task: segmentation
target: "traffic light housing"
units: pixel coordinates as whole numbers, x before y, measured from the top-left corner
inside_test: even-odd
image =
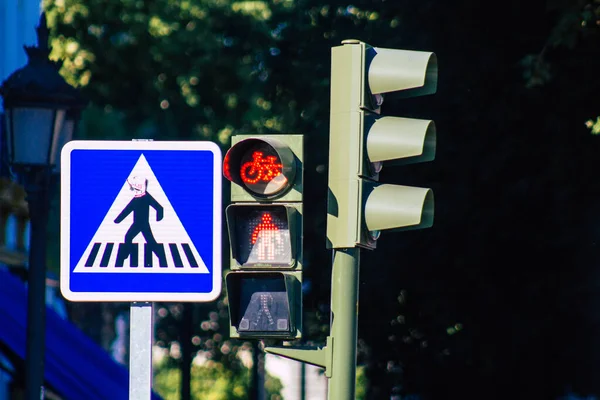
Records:
[[[435,154],[435,125],[433,121],[386,116],[380,115],[384,93],[396,92],[398,97],[411,97],[435,93],[437,85],[437,59],[434,53],[393,49],[376,48],[357,40],[347,40],[332,49],[328,217],[327,226],[327,247],[332,248],[348,248],[359,247],[374,249],[381,230],[390,229],[401,230],[431,227],[433,220],[433,194],[430,189],[378,183],[382,162],[411,163],[433,160]]]
[[[234,268],[255,269],[293,269],[297,264],[297,259],[301,252],[301,244],[298,236],[302,222],[299,208],[295,205],[281,204],[267,204],[253,205],[237,204],[226,209],[226,217],[229,228],[232,264]],[[261,235],[272,235],[273,246],[266,248],[257,245]]]
[[[235,338],[277,338],[289,340],[301,337],[302,325],[302,240],[303,234],[302,211],[303,135],[279,134],[275,135],[237,135],[232,138],[232,145],[224,159],[223,174],[231,183],[231,204],[225,209],[231,248],[230,259],[230,271],[226,276],[226,283],[230,314],[230,337]]]
[[[302,202],[302,161],[303,135],[281,134],[255,136],[249,135],[237,135],[232,137],[232,143],[231,147],[224,157],[223,173],[226,178],[236,185],[231,186],[231,202]],[[256,175],[252,174],[256,169]],[[278,171],[276,176],[274,171]]]

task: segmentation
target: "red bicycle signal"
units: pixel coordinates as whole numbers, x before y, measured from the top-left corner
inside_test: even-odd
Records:
[[[249,137],[233,144],[225,156],[223,168],[223,172],[225,177],[240,187],[247,193],[256,199],[272,200],[286,196],[290,188],[297,183],[296,171],[297,167],[297,160],[288,143],[281,140],[286,135],[272,135],[276,138],[266,135],[261,137]],[[237,196],[235,186],[232,190],[232,196]]]
[[[283,164],[277,162],[278,158],[275,156],[268,156],[263,159],[263,152],[258,151],[254,151],[252,155],[252,161],[245,162],[241,167],[240,172],[240,176],[243,182],[247,184],[254,184],[260,181],[269,182],[282,173]]]

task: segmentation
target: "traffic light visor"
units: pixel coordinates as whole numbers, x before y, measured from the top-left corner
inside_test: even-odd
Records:
[[[263,138],[249,138],[239,142],[230,148],[225,157],[223,169],[226,178],[242,187],[254,197],[269,199],[283,194],[290,188],[294,181],[296,171],[295,158],[293,153],[288,146],[275,139],[261,137]]]
[[[394,165],[408,164],[412,163],[430,161],[435,158],[436,144],[436,129],[434,121],[394,117],[369,117],[366,123],[368,131],[366,146],[369,161],[374,162],[393,161]]]
[[[398,185],[383,184],[374,186],[366,201],[365,210],[365,220],[366,226],[369,231],[377,231],[389,229],[393,229],[398,231],[402,230],[421,229],[433,226],[434,212],[434,197],[431,189]]]
[[[427,52],[380,48],[370,48],[368,52],[368,81],[370,92],[374,94],[379,94],[400,91],[396,97],[412,97],[426,95],[435,93],[437,88],[437,77],[438,73],[437,58],[434,53]]]

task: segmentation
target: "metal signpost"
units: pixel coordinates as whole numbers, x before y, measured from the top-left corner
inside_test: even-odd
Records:
[[[145,400],[151,397],[152,378],[151,363],[152,323],[152,301],[206,302],[216,299],[221,292],[221,151],[213,142],[107,141],[72,141],[63,147],[61,164],[61,293],[69,301],[100,301],[131,302],[130,335],[130,399]]]

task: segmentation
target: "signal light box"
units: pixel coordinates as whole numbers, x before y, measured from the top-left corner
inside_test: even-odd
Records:
[[[300,214],[295,207],[277,204],[278,205],[239,205],[229,206],[226,211],[227,222],[230,228],[230,238],[232,253],[232,269],[245,268],[295,268],[297,255],[301,246],[299,242],[298,229]]]
[[[224,157],[223,175],[233,183],[231,189],[231,204],[225,209],[231,246],[231,271],[226,276],[226,282],[230,312],[230,334],[232,338],[269,338],[293,339],[301,337],[302,283],[302,135],[240,135],[232,137],[232,146]]]
[[[374,250],[381,230],[402,230],[427,228],[433,224],[433,193],[430,189],[380,183],[378,174],[385,163],[402,164],[430,161],[435,157],[436,130],[434,121],[381,115],[381,109],[384,94],[392,92],[401,97],[420,96],[435,93],[437,85],[437,58],[435,53],[394,49],[377,48],[356,40],[347,40],[332,50],[329,168],[328,187],[327,248],[339,249],[359,247]]]
[[[278,134],[257,136],[245,135],[237,135],[232,138],[232,146],[224,157],[223,168],[223,175],[234,184],[231,188],[231,202],[302,202],[303,135],[294,135]]]
[[[301,316],[301,303],[296,300],[301,294],[301,284],[297,274],[287,274],[279,272],[254,272],[240,272],[228,274],[226,280],[228,291],[231,323],[236,332],[235,337],[270,337],[295,338],[301,326],[296,322]]]

